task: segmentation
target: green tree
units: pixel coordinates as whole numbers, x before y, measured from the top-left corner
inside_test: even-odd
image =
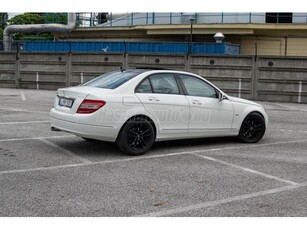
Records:
[[[45,13],[44,16],[45,23],[52,23],[67,24],[67,13]]]
[[[8,21],[10,25],[16,25],[37,24],[41,24],[50,23],[52,19],[52,18],[57,17],[61,19],[64,23],[66,22],[67,24],[67,15],[65,19],[64,14],[56,13],[55,13],[51,15],[43,13],[23,13],[25,14],[21,14],[17,15],[9,20]],[[52,33],[46,32],[42,33],[17,33],[13,35],[14,40],[22,40],[20,41],[29,40],[53,40],[54,37],[53,37]]]
[[[8,18],[8,13],[0,13],[0,40],[2,40],[3,34],[3,32],[7,24]]]
[[[25,14],[20,14],[13,17],[14,18],[9,19],[9,23],[10,25],[14,25],[33,24],[40,24],[44,23],[44,18],[41,13],[23,13]]]
[[[0,28],[4,29],[6,27],[8,19],[8,13],[0,13]]]

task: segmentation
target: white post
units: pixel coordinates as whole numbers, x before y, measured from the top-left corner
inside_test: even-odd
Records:
[[[241,78],[239,78],[239,82],[238,91],[238,97],[241,98],[241,90],[242,86],[241,82]]]
[[[301,99],[302,87],[302,81],[299,81],[299,85],[298,94],[298,103],[301,103]]]
[[[83,84],[84,80],[83,74],[82,72],[80,76],[81,80],[81,84]]]
[[[40,73],[36,72],[36,85],[37,91],[39,88],[39,74]]]

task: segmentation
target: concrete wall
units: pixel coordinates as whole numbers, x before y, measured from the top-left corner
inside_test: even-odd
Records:
[[[142,67],[165,68],[189,71],[200,75],[207,79],[230,95],[256,100],[260,100],[307,103],[307,58],[299,57],[257,56],[226,56],[193,55],[189,56],[177,54],[148,54],[96,53],[26,53],[0,52],[0,87],[16,87],[33,89],[37,88],[44,89],[56,89],[61,87],[79,85],[82,81],[85,82],[105,72],[117,69],[131,67]]]
[[[235,44],[240,44],[240,54],[247,55],[270,55],[287,56],[291,57],[292,56],[307,56],[307,38],[283,37],[273,37],[257,36],[259,37],[253,36],[243,36],[238,39],[234,38],[230,40]]]
[[[192,56],[190,60],[189,71],[197,74],[207,79],[230,95],[237,96],[241,93],[241,97],[249,99],[255,98],[253,95],[252,80],[253,82],[253,58],[249,56],[202,56]]]
[[[15,53],[0,53],[0,86],[3,87],[15,87],[16,83],[15,81],[16,79],[16,75],[18,71],[18,64],[17,66],[18,61]]]
[[[300,57],[285,58],[277,57],[262,57],[258,59],[255,70],[256,70],[255,79],[257,83],[257,87],[256,91],[257,93],[256,98],[260,100],[280,101],[291,102],[298,102],[307,103],[307,58],[304,59]]]

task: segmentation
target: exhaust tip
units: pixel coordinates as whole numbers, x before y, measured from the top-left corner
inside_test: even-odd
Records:
[[[61,131],[61,130],[54,127],[49,128],[52,130],[50,131]]]

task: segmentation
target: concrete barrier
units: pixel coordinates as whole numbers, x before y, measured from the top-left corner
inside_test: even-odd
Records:
[[[0,53],[0,86],[3,87],[15,87],[17,82],[15,81],[17,80],[16,75],[18,71],[17,69],[18,67],[17,61],[18,62],[17,58],[16,53]]]
[[[120,68],[139,67],[174,69],[192,72],[200,75],[209,80],[230,95],[256,100],[278,101],[302,103],[307,103],[307,58],[301,57],[260,56],[206,55],[164,54],[155,54],[93,53],[67,53],[59,52],[55,53],[13,52],[0,52],[0,87],[43,89],[56,89],[61,87],[79,85],[80,83],[88,81],[106,72]]]

